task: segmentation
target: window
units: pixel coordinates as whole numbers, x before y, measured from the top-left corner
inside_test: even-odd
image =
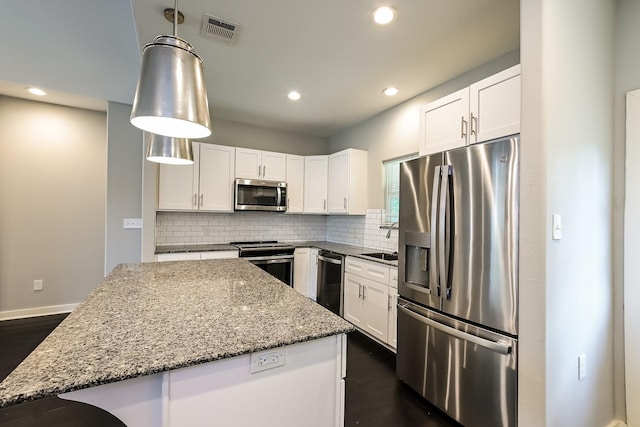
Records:
[[[385,219],[387,223],[395,223],[399,221],[399,217],[400,175],[400,164],[405,161],[417,158],[416,154],[386,161],[383,162],[385,182]]]

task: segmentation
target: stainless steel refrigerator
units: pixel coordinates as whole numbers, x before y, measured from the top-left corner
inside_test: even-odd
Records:
[[[515,136],[423,157],[400,164],[399,276],[397,376],[432,403],[465,426],[516,426],[517,416],[518,256],[519,178],[519,137]]]

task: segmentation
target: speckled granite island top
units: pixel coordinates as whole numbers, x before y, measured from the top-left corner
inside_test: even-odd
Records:
[[[119,265],[31,354],[0,385],[0,407],[7,405],[178,368],[185,367],[258,351],[352,331],[353,326],[243,259],[187,261]]]

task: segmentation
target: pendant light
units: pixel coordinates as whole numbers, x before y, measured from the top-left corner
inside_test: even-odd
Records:
[[[147,132],[178,138],[202,138],[211,135],[211,123],[204,77],[204,62],[194,51],[192,45],[177,36],[178,14],[178,1],[176,0],[172,18],[174,34],[156,37],[155,41],[143,47],[143,57],[130,120],[133,125]]]
[[[194,163],[193,158],[192,144],[190,140],[185,138],[176,138],[144,132],[144,137],[147,148],[146,153],[146,160],[154,162],[175,165],[189,165]]]

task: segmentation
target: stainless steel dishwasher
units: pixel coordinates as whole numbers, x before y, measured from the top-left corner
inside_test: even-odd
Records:
[[[320,304],[329,310],[340,316],[343,316],[343,283],[344,261],[344,256],[327,250],[320,250],[317,256],[317,289],[316,302]]]

